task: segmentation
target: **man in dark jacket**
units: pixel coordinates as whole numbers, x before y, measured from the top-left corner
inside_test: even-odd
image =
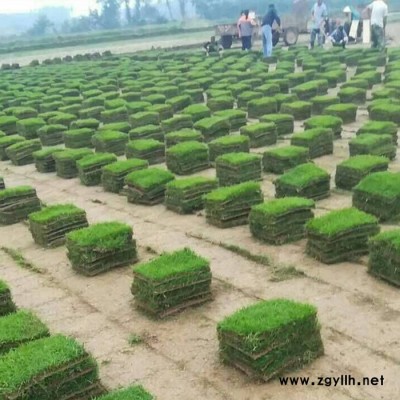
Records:
[[[329,37],[334,47],[335,46],[339,46],[345,48],[347,43],[348,43],[348,36],[345,30],[343,25],[339,25],[332,33]]]
[[[270,4],[267,12],[262,21],[263,48],[264,58],[271,57],[273,48],[272,31],[272,27],[275,21],[280,28],[281,22],[274,4]]]

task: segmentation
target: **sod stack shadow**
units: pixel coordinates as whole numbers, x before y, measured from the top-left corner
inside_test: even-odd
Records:
[[[3,316],[10,314],[16,311],[16,307],[13,301],[12,297],[11,292],[7,284],[7,283],[2,280],[0,280],[0,317]]]
[[[141,386],[137,385],[138,386],[133,386],[116,390],[95,399],[97,400],[156,400],[153,396]]]
[[[211,284],[212,276],[210,268],[209,261],[199,256],[189,249],[185,249],[170,253],[164,253],[159,257],[151,261],[133,268],[134,277],[132,288],[132,293],[135,298],[135,303],[138,307],[151,315],[159,318],[163,318],[174,314],[192,306],[197,306],[211,300]]]
[[[0,191],[0,224],[7,225],[17,223],[27,218],[30,213],[41,210],[41,203],[36,193],[35,189],[29,186],[19,186]]]
[[[125,150],[126,158],[138,158],[143,159],[148,161],[150,165],[162,163],[165,161],[165,147],[164,143],[157,141],[153,139],[143,139],[141,140],[135,140],[128,143]]]
[[[286,146],[268,150],[264,153],[263,158],[263,167],[265,172],[270,172],[278,174],[281,174],[288,170],[297,166],[301,164],[307,163],[309,159],[309,153],[308,149],[304,147],[294,146]]]
[[[277,140],[277,128],[275,123],[269,122],[262,122],[243,126],[240,130],[240,135],[247,136],[250,140],[250,148],[255,148],[267,146],[271,145],[276,144]]]
[[[45,125],[38,129],[37,133],[40,140],[43,146],[52,146],[56,145],[63,144],[63,136],[64,132],[68,130],[68,127],[61,125]]]
[[[105,166],[117,161],[117,157],[113,154],[109,153],[99,153],[97,154],[92,154],[85,156],[79,160],[77,162],[78,175],[82,184],[86,186],[92,186],[99,185],[101,182],[102,168]]]
[[[35,243],[43,247],[55,247],[63,245],[65,241],[66,234],[75,230],[87,227],[88,223],[85,211],[71,204],[61,204],[47,207],[42,210],[29,215],[29,228]]]
[[[34,152],[33,155],[35,166],[38,172],[43,173],[48,173],[55,172],[56,170],[55,159],[54,161],[53,155],[57,152],[63,151],[65,149],[54,147],[44,149],[40,150]]]
[[[34,163],[33,153],[41,149],[42,147],[40,141],[37,139],[33,139],[31,140],[27,140],[16,143],[7,147],[5,151],[7,156],[11,161],[13,165],[20,166],[26,165]]]
[[[320,326],[317,319],[317,310],[313,306],[284,299],[274,299],[267,301],[262,301],[242,309],[227,317],[217,325],[220,355],[222,361],[242,371],[254,379],[267,381],[291,371],[301,368],[323,354],[324,350],[320,332]]]
[[[208,142],[216,138],[223,136],[228,135],[230,131],[230,124],[228,118],[218,117],[212,117],[208,118],[205,118],[196,122],[194,125],[194,129],[199,130],[204,137],[206,142]]]
[[[67,234],[66,239],[67,254],[73,269],[78,272],[86,276],[94,276],[115,268],[129,265],[135,263],[137,259],[136,241],[132,237],[133,233],[131,227],[125,224],[117,222],[107,222],[105,223],[99,223],[83,229],[73,231]]]
[[[268,115],[265,115],[261,117],[260,118],[260,122],[267,123],[273,123],[276,125],[277,133],[278,136],[281,136],[290,134],[294,132],[294,118],[292,115],[288,114],[272,114]]]
[[[82,345],[78,344],[74,339],[59,335],[55,336],[47,337],[23,344],[14,350],[9,352],[0,358],[0,373],[3,383],[0,388],[0,398],[9,399],[41,399],[92,398],[103,393],[99,384],[98,370],[96,362],[85,350]]]
[[[206,213],[206,218],[207,222],[220,228],[227,228],[248,224],[248,217],[252,206],[263,202],[263,194],[259,183],[253,182],[247,182],[236,185],[217,189],[204,196],[204,201]]]
[[[327,115],[323,115],[319,116],[315,116],[308,119],[304,121],[304,127],[306,130],[319,128],[324,128],[333,130],[334,138],[341,138],[342,129],[343,121],[341,118],[333,116]]]
[[[115,193],[120,193],[125,185],[125,177],[130,173],[139,170],[148,168],[149,164],[148,161],[139,159],[132,158],[132,159],[114,162],[103,167],[101,179],[102,185],[105,191]]]
[[[218,117],[224,118],[228,120],[230,125],[230,131],[237,131],[243,126],[247,124],[247,114],[245,111],[237,109],[230,109],[228,110],[224,110],[215,112],[214,114],[217,118]]]
[[[92,138],[95,133],[94,129],[86,128],[80,129],[73,129],[63,132],[63,139],[66,148],[75,149],[85,148],[84,147],[89,148],[93,147]]]
[[[349,144],[350,156],[363,155],[370,155],[383,156],[388,158],[392,160],[396,157],[397,147],[393,143],[393,137],[390,135],[378,135],[365,133],[365,134],[360,135],[355,138],[350,140]]]
[[[388,121],[369,121],[363,125],[357,132],[357,136],[362,135],[368,133],[368,134],[383,135],[391,135],[392,137],[393,144],[397,145],[398,138],[397,135],[398,131],[398,127],[395,123]]]
[[[209,143],[210,161],[214,162],[218,156],[229,153],[233,153],[244,152],[249,153],[250,149],[250,141],[248,137],[241,135],[235,136],[225,136],[214,140]]]
[[[126,133],[115,131],[102,131],[104,132],[99,132],[93,135],[92,140],[94,147],[96,152],[101,153],[112,153],[118,156],[124,155],[126,146],[129,141],[129,137]]]
[[[308,149],[310,159],[318,158],[324,155],[333,154],[333,131],[328,128],[315,128],[313,129],[306,130],[303,132],[295,133],[291,139],[291,145],[296,146],[304,147]]]
[[[285,197],[287,198],[271,200],[259,205],[254,206],[251,211],[249,217],[250,231],[254,237],[264,242],[275,245],[280,245],[305,238],[305,226],[308,221],[314,217],[312,209],[316,207],[313,200],[299,197]]]
[[[58,177],[65,179],[70,179],[78,177],[77,161],[86,156],[93,154],[92,150],[85,148],[80,149],[72,149],[54,153],[53,155],[56,165],[56,172]]]
[[[307,243],[306,252],[312,257],[326,264],[330,264],[353,260],[363,255],[368,253],[368,238],[375,235],[379,232],[378,220],[373,216],[355,208],[348,208],[329,212],[321,217],[309,221],[306,226],[308,242]]]
[[[209,150],[206,144],[194,141],[186,141],[178,144],[167,149],[166,154],[166,164],[169,170],[174,173],[180,175],[188,175],[209,168],[210,164],[209,155]]]

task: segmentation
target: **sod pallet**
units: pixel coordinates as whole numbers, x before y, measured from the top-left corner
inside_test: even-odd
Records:
[[[79,129],[73,129],[63,132],[63,139],[66,148],[75,149],[85,148],[89,148],[93,147],[92,138],[95,133],[94,129],[86,128]]]
[[[304,127],[306,130],[318,128],[324,128],[333,130],[334,138],[339,138],[341,137],[343,121],[341,118],[335,116],[325,115],[319,116],[314,116],[304,121]]]
[[[295,120],[304,120],[311,117],[311,113],[312,103],[305,101],[293,101],[295,102],[285,103],[281,104],[280,112],[284,114],[289,114],[293,116]]]
[[[264,115],[269,114],[273,114],[277,113],[278,109],[277,103],[275,99],[270,97],[263,98],[252,100],[247,104],[248,112],[248,118],[258,118]]]
[[[150,165],[162,163],[165,161],[165,147],[164,143],[158,141],[153,139],[145,139],[141,140],[136,140],[129,142],[126,146],[125,154],[127,158],[138,158],[143,159],[148,161]]]
[[[328,128],[315,128],[313,129],[305,130],[304,132],[300,132],[293,135],[291,139],[291,145],[303,147],[308,148],[310,160],[324,155],[333,154],[333,131]]]
[[[14,349],[25,343],[45,337],[49,336],[49,331],[45,324],[36,316],[32,313],[26,310],[20,310],[16,312],[0,318],[0,355],[3,355],[12,349]]]
[[[355,208],[349,208],[329,212],[321,217],[312,220],[308,222],[306,227],[308,240],[306,250],[309,255],[318,260],[326,264],[330,264],[352,260],[367,253],[368,251],[368,239],[379,232],[379,227],[377,219],[373,216]]]
[[[250,140],[250,148],[255,148],[267,146],[271,145],[276,144],[277,140],[277,128],[275,123],[271,122],[259,122],[261,123],[250,124],[252,125],[243,126],[240,130],[240,135],[247,136]]]
[[[129,138],[132,140],[149,139],[153,139],[159,141],[164,141],[164,133],[160,125],[147,125],[140,127],[136,128],[129,131]]]
[[[165,137],[165,143],[167,148],[168,148],[182,142],[193,141],[201,142],[205,141],[203,136],[200,132],[193,129],[182,129],[182,130],[171,132],[166,134]]]
[[[31,118],[20,120],[17,121],[16,126],[16,130],[19,135],[24,137],[27,139],[34,139],[38,137],[38,135],[37,131],[42,127],[46,125],[46,123],[44,119],[35,117],[36,118]],[[2,127],[1,130],[5,131],[6,132]]]
[[[387,171],[389,164],[389,159],[380,156],[366,155],[351,156],[348,160],[343,161],[341,164],[337,165],[335,179],[336,186],[341,189],[351,190],[364,178],[370,174],[376,172]]]
[[[118,156],[124,155],[126,146],[129,141],[129,137],[126,133],[115,131],[105,131],[103,132],[99,132],[93,135],[92,139],[92,143],[94,147],[96,152],[101,153],[110,153],[114,154]]]
[[[396,286],[400,286],[400,230],[397,229],[381,233],[370,239],[369,244],[369,255],[370,253],[368,268],[369,273],[386,281]]]
[[[125,181],[127,188],[128,202],[147,205],[154,205],[162,203],[164,201],[165,195],[166,185],[175,179],[175,176],[171,172],[157,168],[150,168],[145,170],[135,171],[126,176]]]
[[[268,114],[270,115],[265,115],[261,117],[260,118],[260,122],[269,123],[273,123],[276,125],[277,133],[278,136],[281,136],[290,134],[294,132],[294,118],[292,115],[288,114]]]
[[[41,204],[35,189],[29,186],[19,186],[17,187],[11,188],[0,191],[0,224],[5,225],[13,224],[21,221],[27,218],[30,213],[41,210]]]
[[[368,133],[369,134],[382,135],[391,135],[392,137],[393,144],[397,145],[397,136],[398,128],[396,124],[392,122],[388,121],[369,121],[365,124],[360,128],[359,128],[356,134],[360,135]]]
[[[20,166],[26,165],[34,163],[33,153],[41,149],[42,147],[40,141],[37,139],[33,139],[31,140],[27,140],[16,143],[6,148],[5,152],[7,156],[11,161],[13,165]]]
[[[63,136],[64,132],[68,130],[68,127],[61,125],[45,125],[38,129],[37,133],[40,140],[43,146],[51,146],[58,145],[63,143]]]
[[[99,384],[98,370],[96,362],[85,350],[82,345],[78,344],[74,339],[65,337],[61,335],[55,335],[26,343],[4,355],[0,360],[0,374],[1,378],[0,393],[0,398],[5,399],[26,400],[65,399],[89,399],[102,393]]]
[[[132,158],[128,160],[118,161],[107,165],[102,168],[102,174],[101,179],[102,185],[105,191],[115,193],[120,193],[125,185],[125,178],[128,174],[137,170],[148,168],[149,164],[148,161],[139,159]]]
[[[247,123],[247,114],[245,111],[237,109],[231,109],[227,110],[224,110],[215,112],[214,115],[217,117],[226,118],[229,122],[231,131],[235,131],[239,129]]]
[[[117,161],[117,157],[111,153],[100,153],[96,154],[92,154],[85,156],[79,160],[77,162],[78,175],[82,184],[86,186],[92,186],[99,185],[101,182],[102,168],[105,166]]]
[[[380,221],[397,221],[400,215],[400,174],[384,171],[370,174],[361,180],[359,184],[353,188],[353,206],[378,217]]]
[[[278,174],[281,174],[288,170],[297,166],[298,165],[305,163],[309,160],[309,154],[308,149],[304,147],[294,146],[286,146],[268,150],[264,153],[263,158],[263,167],[265,172],[270,172]]]
[[[66,239],[67,254],[73,269],[78,272],[86,276],[94,276],[112,269],[132,264],[137,261],[137,255],[136,242],[133,238],[133,232],[131,227],[125,224],[118,222],[107,222],[95,224],[89,227],[74,231],[67,234]]]
[[[274,299],[267,301],[262,301],[242,309],[227,317],[217,325],[220,356],[225,363],[235,367],[248,375],[253,379],[267,381],[304,366],[323,354],[324,350],[320,332],[320,326],[317,319],[317,311],[315,307],[285,299]]]
[[[276,197],[278,198],[294,196],[302,197],[315,200],[320,200],[330,196],[330,175],[326,171],[312,163],[308,163],[306,164],[302,164],[283,174],[274,181],[276,192]]]
[[[214,179],[202,177],[193,177],[184,179],[174,180],[166,185],[165,202],[167,209],[182,214],[189,214],[204,208],[204,196],[214,190],[218,187],[218,181]]]
[[[194,129],[199,130],[204,137],[206,142],[208,142],[216,138],[223,136],[228,135],[230,130],[230,124],[228,118],[218,117],[211,117],[209,118],[205,118],[196,122],[194,125]]]
[[[43,247],[56,247],[64,244],[65,240],[66,234],[74,230],[83,228],[88,226],[88,224],[85,211],[71,204],[59,204],[46,207],[40,211],[29,214],[29,228],[35,243]]]
[[[356,120],[358,106],[352,103],[342,103],[340,104],[334,104],[329,106],[324,109],[323,114],[328,115],[329,115],[341,118],[344,124],[355,122]]]
[[[166,119],[161,122],[161,126],[164,133],[167,133],[184,129],[189,129],[193,128],[193,124],[191,116],[186,114],[180,114],[168,119]]]
[[[12,297],[11,292],[7,284],[7,283],[0,279],[0,317],[3,316],[7,315],[16,311],[16,307],[13,301]]]
[[[246,182],[236,185],[217,189],[205,195],[204,200],[207,222],[220,228],[227,228],[248,224],[248,217],[252,206],[263,202],[263,194],[259,184],[255,182]]]
[[[207,301],[211,300],[211,284],[212,276],[210,268],[209,261],[199,256],[189,249],[184,249],[169,253],[164,253],[159,257],[149,262],[139,265],[133,269],[134,278],[132,286],[132,293],[134,296],[136,306],[153,316],[163,318],[177,313],[189,307],[200,305]]]
[[[17,143],[25,141],[26,139],[18,135],[11,135],[4,137],[0,137],[0,161],[4,161],[9,160],[9,158],[6,152],[6,149],[10,146]]]
[[[115,390],[109,393],[99,397],[96,397],[95,400],[156,400],[153,396],[140,385],[137,385],[126,388]]]
[[[314,217],[312,210],[315,206],[314,200],[298,197],[287,197],[282,199],[270,200],[262,204],[254,206],[250,212],[249,219],[250,231],[254,237],[264,242],[275,245],[280,245],[305,238],[305,226],[308,221]]]
[[[63,150],[63,151],[52,154],[56,164],[56,172],[58,177],[65,179],[70,179],[78,177],[77,161],[84,157],[88,155],[93,154],[91,150],[86,148],[81,149],[75,149]]]
[[[248,137],[240,135],[234,136],[225,136],[214,140],[209,143],[210,161],[214,162],[218,156],[229,153],[246,152],[248,153],[250,150],[250,141]]]
[[[55,161],[53,155],[57,152],[63,151],[63,148],[51,147],[34,152],[33,154],[36,170],[41,173],[48,173],[56,171],[56,166]]]
[[[210,164],[209,150],[206,144],[194,141],[189,141],[185,142],[182,142],[167,149],[166,154],[166,164],[168,169],[172,172],[179,175],[187,175],[209,168]]]

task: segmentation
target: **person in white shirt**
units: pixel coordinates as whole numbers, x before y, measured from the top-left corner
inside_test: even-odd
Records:
[[[388,13],[388,7],[386,3],[382,0],[374,0],[371,4],[367,6],[367,10],[370,16],[371,24],[371,33],[372,47],[378,49],[383,50],[385,46],[385,31]]]
[[[321,31],[328,15],[327,8],[323,0],[317,0],[312,9],[311,14],[313,23],[312,27],[310,43],[310,48],[313,49],[315,44],[315,40],[318,35],[318,45],[322,47],[323,41],[323,37]]]

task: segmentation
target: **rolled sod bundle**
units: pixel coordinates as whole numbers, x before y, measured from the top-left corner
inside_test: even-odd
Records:
[[[262,204],[257,205],[252,208],[249,218],[250,230],[254,237],[264,242],[275,245],[280,245],[305,238],[305,226],[308,221],[314,217],[312,209],[316,207],[314,201],[306,198],[298,197],[284,197],[286,198],[270,200]]]
[[[61,178],[68,179],[74,178],[78,176],[77,161],[84,157],[88,155],[93,154],[91,150],[86,148],[81,149],[75,149],[65,150],[61,152],[56,152],[53,156],[54,160],[55,158],[57,176]]]
[[[189,129],[193,128],[193,123],[190,115],[184,114],[179,114],[169,119],[163,120],[161,124],[162,129],[164,133],[167,133],[179,130],[185,129]]]
[[[333,132],[335,138],[339,138],[341,137],[343,121],[340,117],[337,117],[329,115],[323,115],[319,116],[315,116],[308,119],[304,122],[304,126],[306,130],[321,128],[331,129]]]
[[[357,135],[367,134],[384,135],[391,135],[393,143],[397,145],[397,136],[398,128],[396,124],[392,122],[388,121],[368,121],[357,131]]]
[[[379,105],[373,105],[369,110],[369,116],[371,120],[378,121],[389,121],[400,125],[400,105],[393,104],[388,103],[390,102]]]
[[[297,166],[301,164],[307,163],[309,159],[309,153],[308,149],[304,147],[294,146],[285,146],[283,147],[275,148],[266,151],[263,156],[263,166],[265,172],[270,172],[278,174],[281,174],[288,170]]]
[[[147,125],[141,127],[135,128],[129,131],[129,138],[132,140],[147,139],[151,139],[160,141],[164,141],[164,133],[160,125]]]
[[[400,230],[398,229],[381,233],[370,239],[369,244],[369,261],[368,270],[371,274],[387,281],[397,286],[400,286]]]
[[[165,200],[165,204],[168,209],[181,214],[190,214],[204,208],[204,196],[214,190],[218,187],[218,181],[214,179],[202,177],[193,177],[184,179],[174,180],[166,185]]]
[[[64,244],[65,240],[66,234],[72,231],[83,228],[88,226],[88,224],[85,211],[71,204],[60,204],[47,207],[38,212],[32,213],[29,216],[30,231],[35,242],[39,245],[45,247],[56,247]]]
[[[260,122],[270,123],[271,122],[275,124],[276,126],[277,131],[277,135],[280,136],[289,134],[293,133],[294,129],[294,119],[293,115],[289,114],[268,114],[270,115],[265,115],[261,117],[260,118]]]
[[[7,134],[8,135],[13,135],[17,133],[17,122],[20,120],[14,116],[0,116],[0,130]]]
[[[171,172],[157,168],[150,168],[142,170],[135,171],[127,175],[125,179],[125,183],[128,187],[127,191],[128,197],[128,202],[147,205],[154,205],[162,203],[164,201],[165,195],[166,185],[175,179],[175,176]]]
[[[70,126],[72,130],[73,129],[81,129],[83,128],[98,129],[100,125],[100,121],[94,118],[89,118],[85,119],[80,119],[72,121]]]
[[[64,132],[68,130],[68,127],[63,125],[45,125],[40,128],[37,131],[38,136],[43,146],[51,146],[58,145],[63,143],[63,136]]]
[[[342,103],[340,104],[334,104],[325,108],[323,113],[326,115],[329,115],[341,118],[344,124],[355,122],[356,120],[358,106],[354,104],[350,103]]]
[[[320,200],[330,196],[330,175],[323,169],[311,163],[306,164],[302,164],[290,170],[279,177],[274,182],[276,193],[276,197],[278,198],[295,196],[302,197],[314,200]]]
[[[102,174],[101,179],[102,185],[105,191],[115,193],[119,193],[123,188],[125,184],[125,178],[128,174],[137,170],[148,168],[149,164],[148,161],[133,158],[128,160],[118,161],[107,165],[102,168]]]
[[[129,120],[132,129],[149,125],[159,125],[160,123],[160,117],[159,113],[155,112],[144,111],[137,113],[130,115]]]
[[[141,264],[133,269],[134,277],[131,290],[134,296],[136,305],[151,315],[159,318],[163,318],[174,314],[192,306],[200,305],[207,301],[211,300],[211,284],[212,276],[210,268],[209,261],[199,256],[190,249],[185,248],[171,253],[165,253],[149,262]]]
[[[35,151],[33,155],[35,166],[38,172],[43,173],[48,173],[56,171],[56,166],[55,161],[53,157],[54,153],[58,152],[63,151],[63,148],[52,147],[41,150]]]
[[[16,130],[19,135],[24,137],[27,139],[34,139],[38,137],[38,130],[42,127],[46,125],[46,123],[44,119],[35,117],[36,118],[30,118],[22,120],[18,120],[16,124]],[[0,123],[0,129],[5,132],[7,131],[3,128],[2,128]]]
[[[2,356],[9,351],[18,347],[23,344],[42,338],[46,337],[50,335],[48,328],[46,326],[39,318],[29,311],[25,310],[20,310],[16,312],[0,318],[0,355]]]
[[[363,134],[349,141],[350,156],[369,154],[369,155],[384,156],[392,160],[396,157],[397,147],[393,143],[391,135],[381,135],[367,134]]]
[[[199,130],[204,137],[206,142],[208,142],[216,138],[223,136],[228,135],[230,130],[230,123],[228,119],[224,117],[212,117],[208,118],[205,118],[196,122],[194,125],[194,129]]]
[[[313,128],[305,131],[294,134],[291,139],[291,145],[297,146],[304,147],[308,148],[310,160],[325,155],[329,154],[333,154],[333,131],[328,128]]]
[[[251,208],[255,205],[263,202],[263,194],[259,183],[253,182],[245,182],[234,186],[216,189],[204,196],[204,202],[206,213],[206,218],[207,222],[220,228],[227,228],[248,224],[248,218]]]
[[[368,253],[368,238],[375,235],[379,232],[378,220],[373,216],[355,208],[348,208],[329,212],[321,217],[310,220],[306,225],[307,237],[308,238],[306,250],[309,255],[318,260],[326,264],[331,264],[345,261],[349,261]]]
[[[13,165],[21,166],[30,164],[34,163],[33,153],[41,149],[42,147],[40,141],[37,139],[33,139],[31,140],[27,140],[16,143],[9,146],[5,149],[6,155],[11,161]]]
[[[6,152],[6,149],[10,146],[14,144],[26,141],[26,139],[18,135],[11,135],[4,137],[0,137],[0,160],[3,161],[9,160],[9,158]]]
[[[138,158],[143,159],[148,161],[150,165],[162,163],[165,161],[165,147],[164,143],[158,141],[153,139],[145,139],[141,140],[136,140],[129,142],[126,146],[126,158]]]
[[[0,280],[0,317],[3,316],[10,314],[16,311],[16,307],[12,299],[11,291],[10,290],[8,286],[4,281]]]
[[[261,180],[262,171],[261,158],[259,155],[247,153],[230,153],[219,156],[216,159],[216,175],[221,186],[230,186],[249,181],[257,181]]]
[[[100,397],[96,397],[96,400],[155,400],[155,398],[141,386],[130,386],[132,387],[115,390],[109,393]]]
[[[357,155],[359,156],[354,156],[337,165],[335,179],[336,186],[341,189],[351,190],[364,178],[370,174],[376,172],[387,171],[389,164],[389,159],[381,156],[365,155]]]
[[[112,153],[118,156],[123,155],[125,151],[126,146],[129,141],[129,137],[126,133],[114,131],[102,131],[104,132],[99,132],[93,135],[92,140],[94,147],[96,152],[105,153]]]
[[[348,88],[343,88],[339,90],[338,97],[340,98],[340,102],[343,103],[348,103],[363,104],[366,102],[367,90],[365,89],[360,88],[346,87]]]
[[[113,154],[109,153],[99,153],[97,154],[92,154],[85,156],[79,160],[77,162],[78,175],[82,184],[86,186],[92,186],[99,185],[101,182],[102,168],[107,165],[117,161],[117,157]]]
[[[159,113],[160,119],[162,121],[166,119],[172,118],[174,114],[173,108],[171,105],[167,104],[153,104],[155,105],[148,106],[145,111],[155,112]]]
[[[273,114],[277,113],[278,109],[277,103],[275,99],[270,97],[266,97],[258,99],[252,100],[247,104],[248,112],[248,118],[258,118],[264,115],[269,114]]]
[[[29,186],[19,186],[0,191],[0,224],[5,225],[10,225],[21,221],[27,218],[30,213],[41,210],[41,203],[36,193],[35,189]]]
[[[362,179],[358,185],[353,188],[353,206],[358,208],[375,216],[381,221],[397,221],[400,214],[400,174],[385,171],[371,174]]]
[[[63,138],[66,148],[75,149],[86,147],[93,147],[92,138],[95,133],[94,129],[86,128],[79,129],[73,129],[63,132]]]
[[[237,109],[232,109],[228,110],[223,110],[215,112],[214,115],[217,117],[226,118],[229,122],[231,131],[235,131],[239,129],[247,123],[247,115],[245,111]]]
[[[320,333],[320,326],[317,319],[317,311],[315,307],[307,304],[298,303],[287,299],[275,299],[266,301],[262,301],[242,309],[227,317],[217,325],[220,355],[221,359],[226,363],[242,371],[254,379],[268,381],[276,377],[305,366],[324,353],[323,345]]]
[[[55,335],[26,343],[0,357],[0,375],[2,379],[2,384],[0,388],[0,398],[21,400],[26,399],[89,399],[102,393],[99,383],[98,370],[96,362],[85,350],[82,345],[78,344],[74,339],[65,337],[61,335]]]
[[[168,148],[182,142],[193,141],[201,142],[205,141],[203,136],[200,132],[193,129],[184,129],[177,131],[168,133],[165,135],[165,139],[166,147]]]
[[[210,164],[209,155],[209,150],[206,144],[194,141],[188,141],[186,142],[179,143],[167,149],[166,154],[166,164],[169,170],[174,173],[180,175],[187,175],[209,168]]]
[[[294,119],[297,120],[304,120],[311,117],[311,113],[312,103],[305,101],[293,101],[295,102],[286,103],[282,104],[280,110],[281,113],[293,115]]]
[[[94,276],[115,268],[130,265],[137,261],[136,241],[132,237],[133,234],[131,226],[118,222],[106,222],[96,224],[89,227],[74,231],[67,234],[66,239],[66,245],[68,252],[68,257],[74,270],[86,276]]]
[[[229,135],[214,140],[209,143],[210,161],[214,162],[218,156],[228,153],[249,152],[250,150],[249,146],[250,142],[249,137],[241,135],[229,136]]]
[[[193,104],[183,109],[182,114],[189,115],[194,123],[202,119],[206,118],[211,117],[211,112],[210,108],[203,104]]]
[[[324,95],[322,96],[317,96],[310,99],[310,101],[312,104],[312,114],[317,115],[322,114],[324,109],[329,106],[340,103],[340,99],[339,98],[335,96]]]
[[[277,140],[277,128],[275,123],[271,122],[262,122],[244,126],[240,130],[240,134],[249,138],[250,140],[250,148],[256,148],[276,144]]]

